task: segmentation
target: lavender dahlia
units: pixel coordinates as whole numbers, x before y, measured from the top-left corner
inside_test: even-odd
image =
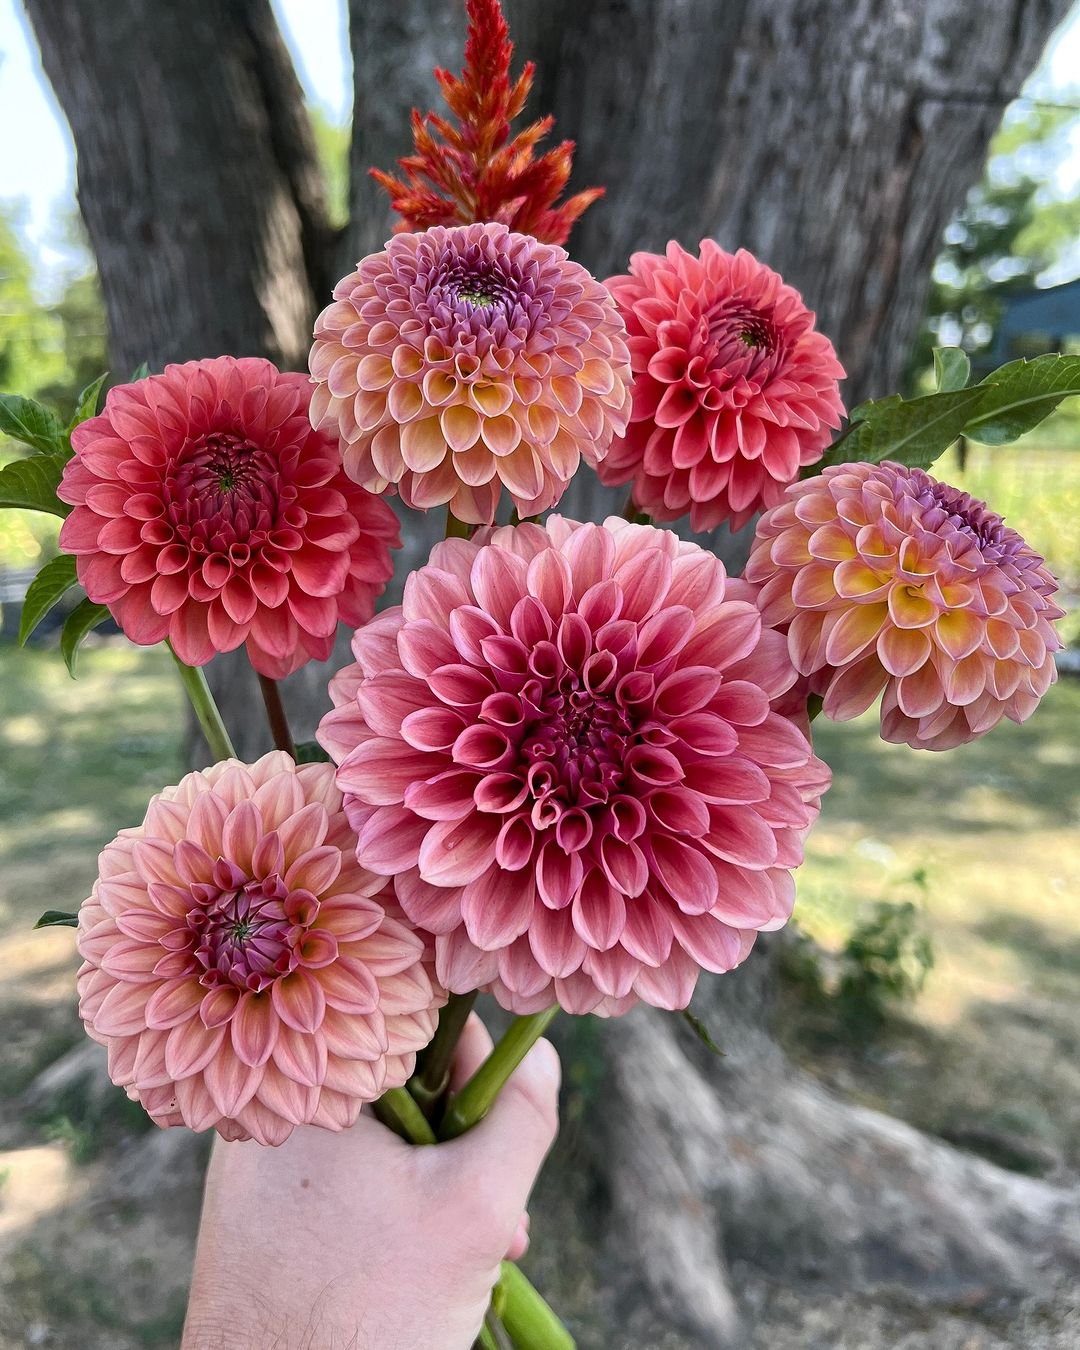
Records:
[[[762,517],[745,575],[761,585],[759,601],[764,621],[787,631],[791,659],[814,691],[824,695],[825,715],[843,721],[865,711],[883,690],[880,731],[884,739],[926,749],[949,749],[987,732],[1003,718],[1024,722],[1056,677],[1053,654],[1062,644],[1051,623],[1064,613],[1053,598],[1058,586],[1041,557],[983,503],[920,470],[890,463],[838,465],[789,489],[788,500]]]
[[[374,493],[396,487],[406,504],[421,509],[447,504],[460,521],[491,524],[504,486],[521,515],[534,515],[558,502],[581,459],[594,466],[626,423],[630,408],[629,369],[624,327],[606,290],[560,248],[488,223],[397,235],[335,287],[334,302],[318,318],[310,364],[316,386],[311,407],[313,424],[339,432],[347,473]]]
[[[79,912],[80,1012],[90,1036],[108,1047],[110,1076],[162,1126],[178,1124],[276,1145],[304,1122],[338,1130],[354,1123],[362,1104],[409,1079],[417,1051],[431,1039],[442,994],[429,979],[424,942],[407,922],[383,880],[359,866],[330,765],[296,766],[287,755],[274,751],[248,767],[232,760],[189,775],[151,800],[142,825],[122,832],[101,854],[99,879]]]
[[[687,1005],[701,967],[725,972],[746,957],[758,930],[782,926],[791,911],[793,868],[830,776],[797,726],[772,708],[796,678],[781,635],[763,627],[748,584],[729,581],[716,557],[666,531],[612,520],[598,527],[552,517],[546,524],[485,531],[479,541],[447,540],[408,581],[401,609],[386,612],[354,636],[355,662],[330,685],[336,707],[322,722],[318,736],[334,759],[362,865],[394,879],[401,905],[412,920],[435,935],[438,979],[456,993],[486,985],[513,1011],[531,1012],[557,1001],[571,1012],[620,1012],[639,999],[669,1009]]]

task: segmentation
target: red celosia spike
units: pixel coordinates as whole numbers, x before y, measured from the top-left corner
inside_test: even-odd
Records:
[[[434,113],[412,113],[414,153],[398,161],[401,178],[372,168],[371,174],[390,197],[393,209],[402,219],[396,229],[423,230],[435,224],[466,224],[482,221],[501,221],[546,242],[564,243],[573,224],[604,191],[595,187],[557,205],[570,176],[574,143],[568,140],[537,158],[535,148],[552,128],[554,119],[547,115],[511,138],[511,122],[521,113],[533,83],[535,67],[530,61],[512,83],[509,75],[513,46],[499,0],[466,0],[468,30],[461,76],[437,68],[433,74],[454,120]]]

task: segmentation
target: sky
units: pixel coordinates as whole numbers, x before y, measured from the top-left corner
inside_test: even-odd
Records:
[[[46,269],[61,271],[71,256],[58,224],[74,206],[74,151],[68,129],[41,68],[37,49],[19,0],[0,0],[0,127],[5,129],[0,148],[0,202],[19,201],[23,206],[22,231]],[[345,0],[272,0],[308,97],[338,123],[346,121],[352,103],[347,53]],[[1028,87],[1031,94],[1047,101],[1080,102],[1080,4],[1078,0]],[[1067,189],[1080,183],[1080,129],[1078,125],[1058,174],[1058,184]]]

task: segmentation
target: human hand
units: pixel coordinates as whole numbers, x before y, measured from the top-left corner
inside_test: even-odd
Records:
[[[540,1040],[512,1076],[486,1119],[462,1138],[433,1147],[410,1146],[367,1114],[342,1134],[300,1126],[280,1148],[217,1140],[209,1169],[183,1350],[469,1350],[478,1334],[503,1257],[517,1259],[528,1247],[526,1201],[557,1130],[559,1060],[550,1042]],[[492,1041],[479,1019],[472,1015],[461,1038],[453,1068],[452,1088],[460,1087],[491,1051]]]

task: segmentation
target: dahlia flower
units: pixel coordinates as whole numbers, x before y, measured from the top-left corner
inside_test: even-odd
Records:
[[[802,467],[819,459],[845,413],[837,382],[845,374],[828,339],[814,329],[814,316],[796,291],[744,249],[730,255],[709,239],[702,241],[698,259],[672,241],[665,256],[638,252],[631,257],[629,273],[606,282],[626,323],[634,377],[632,418],[624,437],[616,440],[599,468],[601,480],[611,485],[631,482],[635,506],[657,520],[673,520],[689,512],[692,528],[705,531],[725,522],[738,530],[758,511],[776,504]]]
[[[485,986],[510,1010],[529,1013],[557,1001],[570,1012],[622,1012],[638,999],[669,1009],[687,1005],[700,969],[725,972],[746,957],[758,930],[782,926],[792,909],[794,868],[829,775],[800,730],[770,707],[796,679],[782,636],[763,627],[748,584],[729,581],[716,557],[664,530],[611,520],[599,527],[552,517],[544,527],[527,523],[437,545],[428,564],[408,579],[402,608],[385,612],[354,637],[355,660],[330,685],[335,707],[323,720],[318,736],[335,761],[361,864],[394,879],[402,908],[434,937],[438,980],[457,993]]]
[[[73,454],[57,494],[75,508],[61,527],[60,546],[77,557],[78,578],[93,601],[107,605],[130,640],[144,646],[168,638],[180,659],[196,667],[245,643],[251,663],[262,675],[280,679],[312,659],[328,658],[339,619],[354,627],[366,621],[393,569],[389,550],[400,545],[396,519],[386,503],[367,493],[344,475],[336,438],[313,430],[308,417],[310,383],[300,374],[279,372],[265,359],[224,357],[167,366],[164,373],[110,390],[103,413],[77,426],[72,434]]]
[[[141,826],[124,831],[101,853],[99,879],[79,912],[80,1012],[90,1036],[108,1047],[110,1076],[162,1126],[213,1127],[226,1138],[280,1144],[299,1123],[339,1130],[355,1122],[362,1104],[409,1079],[417,1051],[431,1039],[441,998],[426,969],[424,942],[404,918],[385,882],[360,866],[330,764],[295,765],[285,753],[272,752],[249,767],[230,760],[188,776],[153,799]]]
[[[317,385],[310,404],[313,424],[340,432],[346,473],[374,493],[395,485],[408,506],[421,509],[446,504],[460,521],[491,524],[504,485],[521,515],[534,515],[557,503],[582,458],[594,466],[630,414],[629,365],[623,326],[605,289],[559,247],[542,243],[494,223],[396,235],[382,252],[368,257],[334,289],[335,300],[317,320],[310,364]]]
[[[1056,677],[1053,654],[1062,644],[1050,623],[1064,613],[1052,598],[1058,586],[1041,558],[985,504],[919,470],[891,463],[837,465],[788,489],[788,499],[761,519],[745,576],[761,585],[759,601],[764,621],[787,632],[790,657],[813,691],[824,695],[823,711],[834,720],[847,720],[865,711],[883,690],[880,732],[885,740],[925,749],[946,750],[987,732],[1003,718],[1024,722]]]

